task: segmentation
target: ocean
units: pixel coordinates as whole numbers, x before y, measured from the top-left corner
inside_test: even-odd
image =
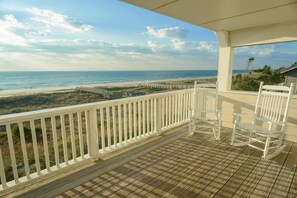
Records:
[[[184,79],[194,78],[217,77],[217,70],[183,70],[181,71],[68,71],[36,72],[38,71],[30,72],[0,72],[0,91],[15,90],[33,89],[44,88],[50,88],[69,87],[91,85],[110,83],[135,82],[155,81],[159,80]],[[242,70],[235,70],[232,74],[242,73]]]

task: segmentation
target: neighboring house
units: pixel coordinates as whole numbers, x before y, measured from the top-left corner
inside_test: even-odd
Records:
[[[297,62],[295,62],[292,66],[281,71],[281,73],[285,75],[286,76],[285,81],[285,85],[289,86],[292,82],[295,86],[295,93],[297,93]]]

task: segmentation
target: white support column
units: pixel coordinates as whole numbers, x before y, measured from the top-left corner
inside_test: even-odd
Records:
[[[216,32],[216,34],[218,38],[220,46],[219,56],[218,71],[218,79],[219,85],[218,90],[221,91],[227,91],[231,89],[232,77],[232,72],[234,56],[234,48],[230,46],[229,32]]]

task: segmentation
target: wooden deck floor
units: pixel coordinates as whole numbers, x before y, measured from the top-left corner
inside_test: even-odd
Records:
[[[79,185],[56,196],[60,197],[151,197],[216,197],[220,198],[239,197],[273,197],[277,198],[286,197],[297,197],[297,175],[296,171],[297,155],[297,143],[286,142],[287,146],[283,153],[272,160],[262,160],[260,152],[249,147],[233,147],[229,145],[230,139],[230,131],[222,133],[222,141],[215,141],[213,137],[208,135],[196,134],[192,137],[186,137],[178,139],[158,149],[148,153],[115,169],[95,178],[90,176],[90,180]]]

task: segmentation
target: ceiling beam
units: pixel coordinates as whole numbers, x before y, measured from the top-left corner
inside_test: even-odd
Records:
[[[292,22],[284,24],[280,24],[271,26],[266,26],[248,29],[237,31],[230,32],[230,46],[235,47],[247,46],[258,45],[269,44],[287,42],[292,42],[297,41],[297,21]]]

